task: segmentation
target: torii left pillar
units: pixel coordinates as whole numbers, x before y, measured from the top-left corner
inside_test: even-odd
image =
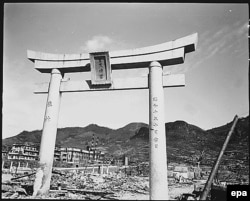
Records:
[[[52,173],[52,169],[54,153],[56,138],[57,131],[57,127],[59,112],[61,95],[60,88],[61,81],[63,76],[61,72],[57,69],[52,69],[51,73],[51,77],[47,101],[45,114],[44,118],[43,129],[41,140],[40,151],[39,158],[40,158],[39,162],[39,166],[36,173],[36,177],[35,181],[34,186],[33,196],[36,196],[40,194],[45,194],[49,191],[50,187],[50,182]]]

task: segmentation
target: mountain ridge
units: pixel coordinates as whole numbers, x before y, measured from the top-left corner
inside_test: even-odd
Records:
[[[113,129],[97,125],[98,124],[90,124],[85,127],[74,127],[58,128],[56,142],[56,146],[61,147],[72,147],[84,149],[89,145],[91,145],[92,138],[98,139],[98,147],[103,150],[108,154],[116,156],[120,156],[126,154],[130,156],[133,160],[145,161],[149,160],[149,125],[141,122],[134,122],[117,129]],[[176,120],[178,121],[165,123],[168,160],[189,162],[192,162],[192,156],[200,153],[204,150],[208,159],[205,163],[211,163],[220,149],[231,126],[232,122],[226,124],[209,130],[205,130],[181,120]],[[236,128],[228,147],[229,150],[238,149],[247,152],[243,150],[249,149],[248,137],[249,129],[249,116],[245,117],[239,118]],[[40,144],[42,130],[36,130],[34,131],[24,131],[13,137],[7,138],[2,141],[2,145],[6,147],[10,146],[14,143],[19,143],[30,142]]]

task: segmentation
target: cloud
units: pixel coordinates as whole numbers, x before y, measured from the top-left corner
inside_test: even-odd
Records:
[[[101,35],[98,35],[94,36],[89,40],[84,43],[80,48],[80,51],[87,52],[105,51],[115,50],[119,50],[124,49],[131,48],[131,44],[126,43],[115,39],[110,38],[109,36]]]
[[[246,23],[244,23],[237,31],[236,29],[236,34],[241,35],[247,34],[245,35],[247,35],[249,27],[249,25],[247,21]]]
[[[111,51],[118,50],[131,49],[135,48],[135,44],[133,44],[129,42],[121,40],[122,39],[112,38],[111,37],[104,35],[98,35],[94,36],[85,42],[81,47],[80,45],[80,51],[88,53],[88,52],[105,51]]]
[[[248,50],[243,48],[247,40],[248,22],[241,24],[243,23],[239,22],[239,21],[231,25],[224,26],[219,29],[215,31],[210,30],[203,33],[199,35],[197,50],[192,54],[188,57],[191,62],[188,61],[185,66],[185,72],[191,69],[198,67],[203,63],[212,58],[216,55],[229,54],[235,53],[235,56],[239,56],[245,53]]]
[[[114,42],[112,39],[107,36],[97,35],[99,36],[95,36],[91,39],[85,42],[85,43],[82,47],[81,45],[81,50],[85,52],[92,52],[99,51],[103,51]]]

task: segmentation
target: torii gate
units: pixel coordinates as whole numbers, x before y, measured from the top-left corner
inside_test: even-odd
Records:
[[[34,93],[48,93],[42,135],[40,150],[40,159],[34,184],[34,197],[38,194],[47,194],[49,190],[52,170],[53,160],[57,129],[61,93],[102,90],[146,89],[149,89],[149,112],[150,146],[150,200],[168,200],[167,161],[164,110],[164,96],[163,87],[176,87],[185,85],[185,78],[183,74],[163,75],[163,70],[162,66],[174,65],[184,63],[185,54],[196,50],[198,35],[197,33],[172,41],[153,46],[129,50],[109,52],[98,52],[87,54],[51,54],[31,51],[27,50],[27,56],[35,65],[35,69],[43,73],[51,73],[50,83],[40,85],[40,87]],[[112,70],[125,69],[135,69],[138,68],[149,68],[149,78],[145,77],[124,79],[112,79]],[[91,80],[75,81],[63,80],[64,73],[81,72],[86,72],[91,70]]]

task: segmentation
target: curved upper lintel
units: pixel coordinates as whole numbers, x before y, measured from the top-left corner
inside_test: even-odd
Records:
[[[141,68],[148,67],[149,63],[147,63],[155,60],[161,63],[163,66],[179,64],[184,62],[185,54],[190,52],[195,51],[197,44],[198,38],[198,34],[196,33],[191,35],[168,42],[152,46],[128,50],[115,51],[109,52],[111,66],[113,70],[118,69]],[[54,54],[38,52],[27,50],[27,58],[35,63],[35,69],[36,69],[43,73],[50,73],[52,68],[56,68],[60,69],[63,73],[72,72],[82,72],[90,70],[90,65],[89,54]]]

